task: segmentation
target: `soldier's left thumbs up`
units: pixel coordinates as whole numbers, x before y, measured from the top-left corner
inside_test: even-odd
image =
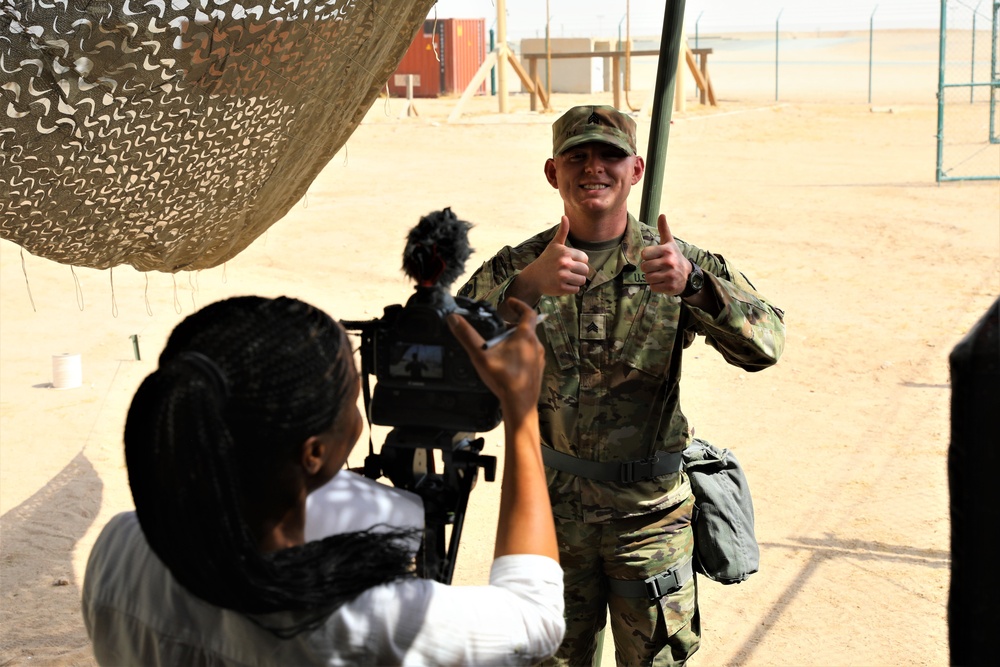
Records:
[[[657,223],[661,243],[643,249],[641,255],[642,259],[641,268],[652,291],[654,292],[674,295],[683,291],[691,265],[678,248],[664,214],[660,214]]]
[[[658,228],[660,239],[660,244],[662,245],[674,242],[674,239],[667,222],[665,214],[661,213],[658,218]]]

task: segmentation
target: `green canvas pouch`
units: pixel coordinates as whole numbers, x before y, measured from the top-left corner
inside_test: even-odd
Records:
[[[695,568],[698,573],[723,584],[741,583],[759,569],[759,549],[754,530],[754,514],[750,490],[743,468],[731,451],[717,447],[703,440],[694,439],[683,453],[684,470],[689,476],[695,498],[695,511],[693,522],[695,549]]]

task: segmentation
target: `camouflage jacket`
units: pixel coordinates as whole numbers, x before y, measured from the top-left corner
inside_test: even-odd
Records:
[[[775,364],[784,346],[783,312],[767,303],[743,275],[723,258],[676,239],[681,251],[704,269],[707,289],[713,289],[723,309],[717,318],[685,304],[677,297],[651,292],[639,268],[641,248],[658,243],[658,231],[630,216],[619,252],[613,253],[578,294],[555,297],[543,296],[536,309],[548,316],[538,331],[546,350],[546,368],[539,404],[542,445],[582,459],[605,462],[645,459],[657,451],[681,451],[692,437],[679,403],[680,353],[700,334],[732,364],[753,372]],[[686,475],[677,473],[630,484],[584,479],[563,471],[547,470],[551,498],[556,516],[589,522],[632,516],[670,507],[691,494]],[[558,229],[558,225],[513,248],[505,246],[470,277],[458,294],[498,306],[517,274],[543,251]],[[682,337],[677,339],[683,313]]]

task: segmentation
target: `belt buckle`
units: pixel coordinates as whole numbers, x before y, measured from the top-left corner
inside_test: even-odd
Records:
[[[677,573],[678,568],[676,567],[665,572],[655,575],[644,580],[646,590],[650,600],[657,600],[662,597],[677,590],[681,587]],[[661,586],[662,581],[666,586]]]
[[[654,466],[658,459],[656,455],[645,459],[629,461],[621,463],[619,472],[620,482],[626,484],[638,481],[643,481],[653,479]]]

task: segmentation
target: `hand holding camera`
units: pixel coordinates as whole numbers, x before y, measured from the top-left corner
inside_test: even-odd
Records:
[[[545,473],[541,458],[537,405],[544,365],[544,349],[534,332],[538,317],[526,303],[510,297],[506,302],[519,317],[515,331],[502,342],[484,349],[483,339],[469,323],[455,313],[448,316],[448,323],[453,333],[467,353],[480,378],[500,400],[504,421],[506,451],[500,510],[494,556],[498,557],[513,554],[539,554],[558,560],[558,551],[553,518],[549,506]]]
[[[518,315],[518,322],[513,333],[503,342],[485,350],[482,336],[462,317],[454,313],[450,314],[447,320],[453,334],[466,351],[477,373],[484,383],[499,399],[502,412],[510,418],[522,418],[525,413],[536,409],[544,363],[544,350],[535,333],[537,315],[528,305],[519,300],[512,298],[507,302]]]

